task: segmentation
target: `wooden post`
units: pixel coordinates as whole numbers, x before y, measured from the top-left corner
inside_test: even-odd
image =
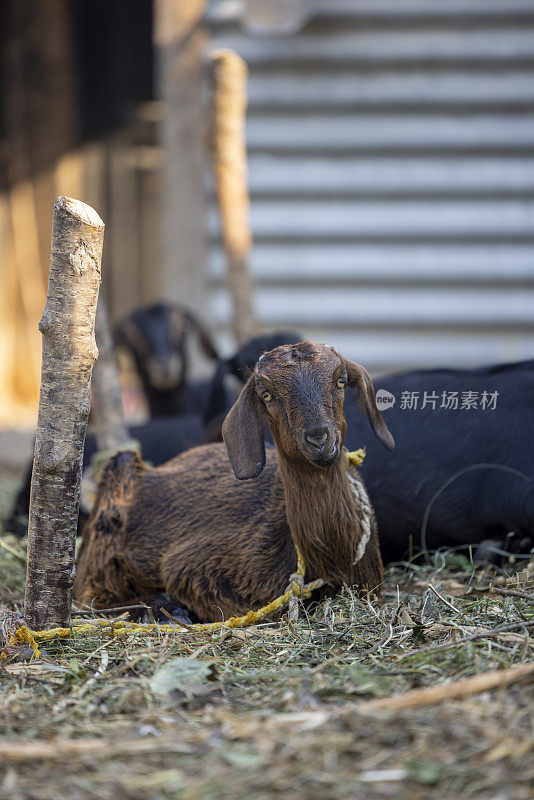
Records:
[[[222,237],[228,265],[227,286],[232,300],[233,310],[232,329],[237,342],[242,342],[257,332],[257,324],[253,310],[253,283],[248,261],[251,248],[245,131],[245,120],[247,97],[247,67],[242,58],[232,50],[217,50],[210,54],[211,65],[210,69],[212,106],[209,139],[212,151],[213,170],[222,231]]]
[[[126,442],[128,438],[123,409],[120,382],[114,346],[109,326],[104,300],[100,296],[96,314],[96,341],[99,355],[92,374],[92,395],[93,419],[98,451],[106,451],[115,450]]]
[[[205,109],[202,92],[205,75],[205,52],[207,40],[207,28],[203,21],[207,0],[190,0],[179,2],[175,0],[155,0],[154,37],[156,56],[157,96],[162,100],[163,115],[160,126],[160,142],[164,156],[162,171],[161,204],[159,210],[161,229],[161,262],[155,266],[158,295],[170,301],[180,302],[201,315],[205,312],[207,292],[206,251],[206,225],[204,176],[205,164]]]
[[[92,367],[98,355],[94,335],[94,325],[101,273],[100,269],[104,229],[103,222],[94,210],[80,201],[60,196],[54,204],[50,268],[46,304],[39,328],[43,336],[43,348],[38,422],[33,467],[28,535],[29,541],[24,615],[31,629],[68,625],[70,621],[72,589],[74,574],[74,551],[78,517],[82,458],[90,401],[90,387]]]
[[[93,368],[91,385],[92,395],[92,423],[96,440],[97,448],[92,457],[90,465],[82,474],[80,501],[80,509],[88,515],[91,511],[104,468],[110,456],[120,450],[141,450],[138,440],[130,439],[125,421],[119,373],[114,345],[109,325],[106,306],[101,295],[97,306],[95,328],[95,335],[98,352],[98,358]]]

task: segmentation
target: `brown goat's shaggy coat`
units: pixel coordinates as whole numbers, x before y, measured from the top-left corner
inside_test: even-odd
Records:
[[[344,384],[357,386],[360,400],[377,435],[390,448],[393,441],[376,407],[372,385],[364,369],[341,358],[334,349],[309,342],[280,347],[263,356],[227,418],[223,430],[226,445],[209,445],[192,450],[157,468],[146,467],[135,453],[120,453],[108,463],[84,536],[75,585],[75,598],[96,607],[107,607],[164,592],[201,620],[217,620],[259,608],[284,592],[296,564],[296,544],[303,554],[307,581],[322,577],[326,583],[322,593],[334,593],[344,584],[370,590],[381,585],[382,569],[375,522],[363,559],[353,565],[361,533],[361,511],[351,495],[344,457],[340,456],[346,425],[343,413]],[[263,442],[263,423],[266,415],[277,447],[266,454]]]

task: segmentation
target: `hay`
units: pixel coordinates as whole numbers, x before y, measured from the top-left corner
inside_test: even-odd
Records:
[[[498,670],[529,672],[534,656],[534,568],[509,575],[475,569],[467,557],[438,552],[427,565],[402,564],[389,569],[382,605],[348,591],[305,610],[296,621],[283,619],[246,629],[212,634],[185,631],[178,637],[165,633],[148,642],[136,634],[114,637],[104,630],[92,636],[46,642],[41,660],[32,662],[30,649],[10,649],[0,669],[0,795],[4,798],[77,799],[165,798],[204,799],[252,797],[333,798],[377,798],[391,795],[409,798],[506,798],[528,799],[534,770],[527,756],[534,748],[531,719],[532,687],[523,683],[496,681],[497,687],[434,706],[364,713],[368,703],[439,687],[443,690]],[[4,532],[0,549],[0,601],[11,614],[22,610],[25,545]]]

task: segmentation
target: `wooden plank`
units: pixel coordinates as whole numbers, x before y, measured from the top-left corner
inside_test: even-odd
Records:
[[[366,28],[362,31],[359,26],[346,21],[342,30],[323,21],[321,25],[313,25],[303,30],[299,35],[288,37],[253,37],[244,33],[215,34],[211,41],[213,48],[228,47],[237,51],[247,62],[250,68],[267,67],[280,68],[280,64],[312,64],[316,67],[331,68],[335,65],[378,65],[391,63],[402,64],[423,61],[429,65],[449,61],[452,67],[456,62],[475,64],[480,61],[506,65],[534,58],[534,30],[528,27],[459,28],[455,26],[404,28]]]
[[[251,208],[251,222],[253,237],[265,237],[318,240],[323,237],[340,238],[351,238],[360,236],[379,237],[448,236],[488,237],[494,239],[500,237],[534,237],[534,200],[526,200],[450,201],[356,201],[257,201]],[[213,236],[218,235],[218,218],[212,213],[210,217],[210,231]]]
[[[137,157],[136,171],[139,188],[140,216],[140,258],[141,280],[141,294],[140,301],[144,304],[153,303],[160,299],[158,273],[158,266],[161,260],[160,214],[162,185],[162,176],[161,172],[162,154],[158,147],[137,147],[136,153]]]
[[[75,198],[81,198],[83,194],[83,160],[81,150],[73,150],[63,154],[57,161],[54,172],[54,191],[55,197],[62,195]]]
[[[99,142],[90,142],[83,147],[82,152],[82,179],[83,191],[89,205],[95,208],[102,218],[108,218],[105,212],[107,203],[106,192],[106,158],[104,146]]]
[[[340,197],[344,195],[397,193],[402,194],[436,193],[443,194],[481,193],[492,194],[534,192],[534,157],[479,158],[475,156],[468,158],[447,157],[435,158],[412,157],[400,158],[385,157],[335,158],[290,155],[271,156],[257,152],[249,159],[249,182],[253,199],[271,195],[325,194],[332,193]]]
[[[205,0],[190,0],[186,3],[178,3],[173,0],[158,0],[155,4],[155,41],[159,71],[159,83],[157,94],[164,102],[165,109],[160,132],[160,141],[167,158],[163,168],[162,202],[160,207],[162,239],[161,264],[157,274],[158,289],[160,296],[181,302],[201,313],[205,303],[205,248],[204,175],[205,157],[203,101],[204,57],[206,46],[206,31],[200,22],[205,6]]]
[[[247,125],[247,137],[249,152],[261,150],[270,153],[318,151],[324,153],[390,150],[420,152],[442,150],[452,153],[468,149],[479,156],[486,150],[497,150],[501,152],[513,152],[522,148],[530,153],[534,152],[534,114],[493,113],[456,115],[452,114],[388,114],[335,114],[297,113],[278,116],[268,113],[250,114]]]
[[[84,201],[96,210],[100,216],[107,224],[106,235],[106,245],[103,250],[102,263],[102,282],[100,292],[106,300],[111,297],[112,264],[111,259],[111,241],[112,231],[111,216],[109,212],[109,185],[107,144],[99,141],[87,143],[83,148],[81,153],[82,163],[82,174],[83,196]]]
[[[510,287],[486,288],[443,288],[397,287],[386,290],[382,287],[358,287],[332,288],[326,293],[323,287],[306,287],[293,288],[264,288],[258,294],[256,309],[260,324],[272,326],[308,326],[317,323],[335,328],[341,326],[371,325],[375,327],[460,325],[497,327],[502,326],[525,327],[534,332],[532,309],[534,305],[534,286],[528,290]],[[219,322],[228,318],[228,298],[224,292],[219,291],[212,294],[212,312],[214,320]]]
[[[141,300],[141,271],[139,245],[139,215],[138,192],[135,170],[129,157],[129,152],[131,145],[131,132],[127,130],[115,134],[109,141],[108,151],[109,165],[109,208],[110,220],[106,232],[106,246],[109,255],[110,275],[108,304],[111,317],[119,315],[139,305]]]
[[[333,243],[305,243],[257,243],[252,254],[251,266],[258,281],[279,282],[281,286],[290,283],[322,281],[326,284],[341,281],[376,283],[393,282],[397,284],[415,282],[430,284],[447,282],[466,283],[509,283],[534,281],[534,245],[509,244],[505,245],[464,245],[456,243],[431,246],[381,242],[373,245]],[[215,281],[223,279],[224,259],[221,249],[213,248],[210,253],[210,273]]]

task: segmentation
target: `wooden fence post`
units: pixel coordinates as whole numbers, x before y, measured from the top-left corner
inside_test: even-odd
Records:
[[[202,91],[205,77],[205,54],[207,38],[207,26],[203,19],[208,0],[154,0],[154,24],[155,74],[158,98],[162,101],[162,112],[159,127],[159,139],[163,157],[161,195],[158,211],[161,233],[160,263],[149,265],[154,275],[154,292],[172,302],[180,302],[200,314],[204,314],[206,309],[206,222],[204,188],[205,148],[203,133],[205,126],[203,95]]]
[[[90,405],[90,387],[92,367],[98,355],[94,334],[95,317],[101,274],[100,268],[104,230],[103,222],[94,210],[80,201],[60,196],[54,205],[50,267],[46,305],[39,327],[43,337],[43,347],[39,409],[32,480],[28,536],[28,560],[25,599],[25,618],[31,629],[70,625],[72,588],[74,576],[74,554],[77,525],[83,450]]]
[[[124,444],[129,438],[124,416],[120,382],[114,345],[109,325],[106,307],[103,298],[99,297],[96,315],[96,341],[99,355],[92,374],[92,389],[93,423],[97,444],[97,451],[107,451],[114,450]]]
[[[140,443],[130,437],[126,424],[123,407],[120,380],[115,350],[107,314],[106,305],[101,295],[98,301],[95,325],[95,335],[98,352],[98,358],[93,368],[91,385],[92,395],[92,422],[97,448],[92,457],[90,465],[82,475],[80,503],[80,509],[89,514],[94,502],[98,485],[101,479],[104,468],[111,455],[120,450],[141,450]]]
[[[253,309],[253,282],[248,263],[251,246],[251,236],[249,220],[249,203],[245,130],[245,118],[247,98],[247,67],[242,58],[232,50],[217,50],[210,53],[211,103],[211,120],[209,140],[212,151],[213,170],[222,231],[223,243],[227,259],[227,285],[233,305],[232,330],[238,344],[258,332]]]

